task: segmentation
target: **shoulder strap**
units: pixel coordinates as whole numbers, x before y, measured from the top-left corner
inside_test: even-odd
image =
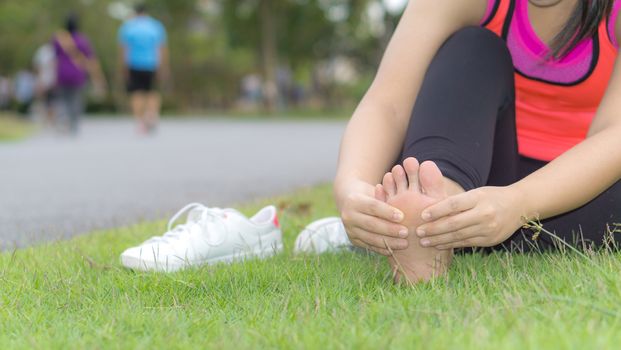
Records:
[[[67,55],[70,59],[74,65],[85,70],[89,70],[89,59],[79,48],[73,36],[69,32],[64,30],[61,30],[56,33],[56,39],[61,48]]]

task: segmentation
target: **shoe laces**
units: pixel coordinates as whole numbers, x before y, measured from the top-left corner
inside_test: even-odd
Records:
[[[223,222],[226,217],[224,210],[217,208],[210,208],[198,203],[192,203],[187,205],[180,210],[169,220],[166,233],[162,236],[156,236],[144,243],[170,243],[177,241],[191,233],[198,228],[204,233],[207,244],[214,246],[220,244],[224,239],[222,234],[213,228],[218,226],[223,227]],[[176,221],[187,212],[189,212],[188,223],[178,225],[172,228]]]

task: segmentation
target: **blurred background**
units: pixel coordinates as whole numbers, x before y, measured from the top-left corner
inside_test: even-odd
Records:
[[[383,51],[408,0],[59,0],[0,0],[0,211],[0,251],[103,229],[167,217],[191,201],[213,206],[231,206],[247,201],[333,180],[340,139],[349,116],[371,82]],[[127,52],[148,52],[151,60],[164,43],[169,59],[160,61],[155,72],[158,87],[149,93],[152,71],[139,71],[134,77]],[[148,16],[137,16],[137,5],[145,4]],[[129,21],[140,35],[127,29]],[[160,101],[164,118],[159,122]],[[130,92],[132,83],[140,90]]]
[[[164,89],[164,111],[178,113],[202,111],[255,112],[274,112],[290,110],[317,111],[351,110],[369,86],[385,46],[408,0],[150,0],[142,2],[148,6],[149,14],[163,23],[167,30],[170,55],[171,76]],[[122,22],[132,16],[135,1],[101,0],[2,0],[0,4],[0,32],[4,34],[0,44],[0,108],[24,111],[23,100],[29,96],[15,98],[16,91],[28,84],[22,75],[32,70],[33,57],[38,47],[51,39],[57,29],[62,28],[65,17],[71,10],[79,15],[82,33],[88,37],[109,82],[105,98],[89,99],[87,113],[108,113],[126,111],[126,100],[117,62],[118,52],[117,32]]]

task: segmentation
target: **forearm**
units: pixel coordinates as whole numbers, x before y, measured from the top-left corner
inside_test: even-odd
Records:
[[[621,125],[614,125],[596,133],[544,167],[511,186],[519,193],[522,200],[522,215],[529,219],[542,219],[557,215],[577,208],[593,199],[621,178]]]
[[[412,108],[426,72],[427,68],[438,50],[448,37],[461,28],[478,23],[482,17],[485,9],[484,1],[477,0],[443,1],[425,0],[412,0],[408,5],[390,41],[372,85],[350,121],[342,142],[337,175],[335,182],[335,191],[338,205],[354,185],[357,192],[373,192],[373,185],[379,183],[382,177],[397,160],[408,125]]]
[[[126,56],[125,49],[122,45],[118,47],[117,61],[117,65],[118,69],[117,70],[118,74],[122,77],[123,80],[126,80],[128,75],[128,68],[126,62]]]
[[[341,145],[337,175],[335,181],[335,189],[338,201],[339,192],[345,191],[348,185],[354,181],[361,181],[373,185],[381,182],[381,178],[393,164],[398,155],[407,125],[394,116],[394,111],[388,106],[365,99],[359,105],[346,129]]]
[[[169,52],[167,46],[162,46],[160,49],[160,60],[161,60],[160,64],[158,68],[158,73],[163,80],[169,79],[168,78],[170,73]]]

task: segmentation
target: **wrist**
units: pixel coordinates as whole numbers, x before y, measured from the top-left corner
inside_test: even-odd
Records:
[[[374,194],[374,188],[373,186],[358,178],[354,177],[337,176],[334,182],[333,187],[333,191],[335,198],[337,206],[340,210],[342,204],[351,194],[356,193],[361,193],[373,196]]]
[[[512,210],[516,213],[517,219],[521,226],[529,221],[538,219],[539,215],[537,211],[533,206],[530,200],[529,200],[532,196],[529,195],[527,189],[521,182],[518,182],[505,188],[509,191],[509,202],[514,210]]]

